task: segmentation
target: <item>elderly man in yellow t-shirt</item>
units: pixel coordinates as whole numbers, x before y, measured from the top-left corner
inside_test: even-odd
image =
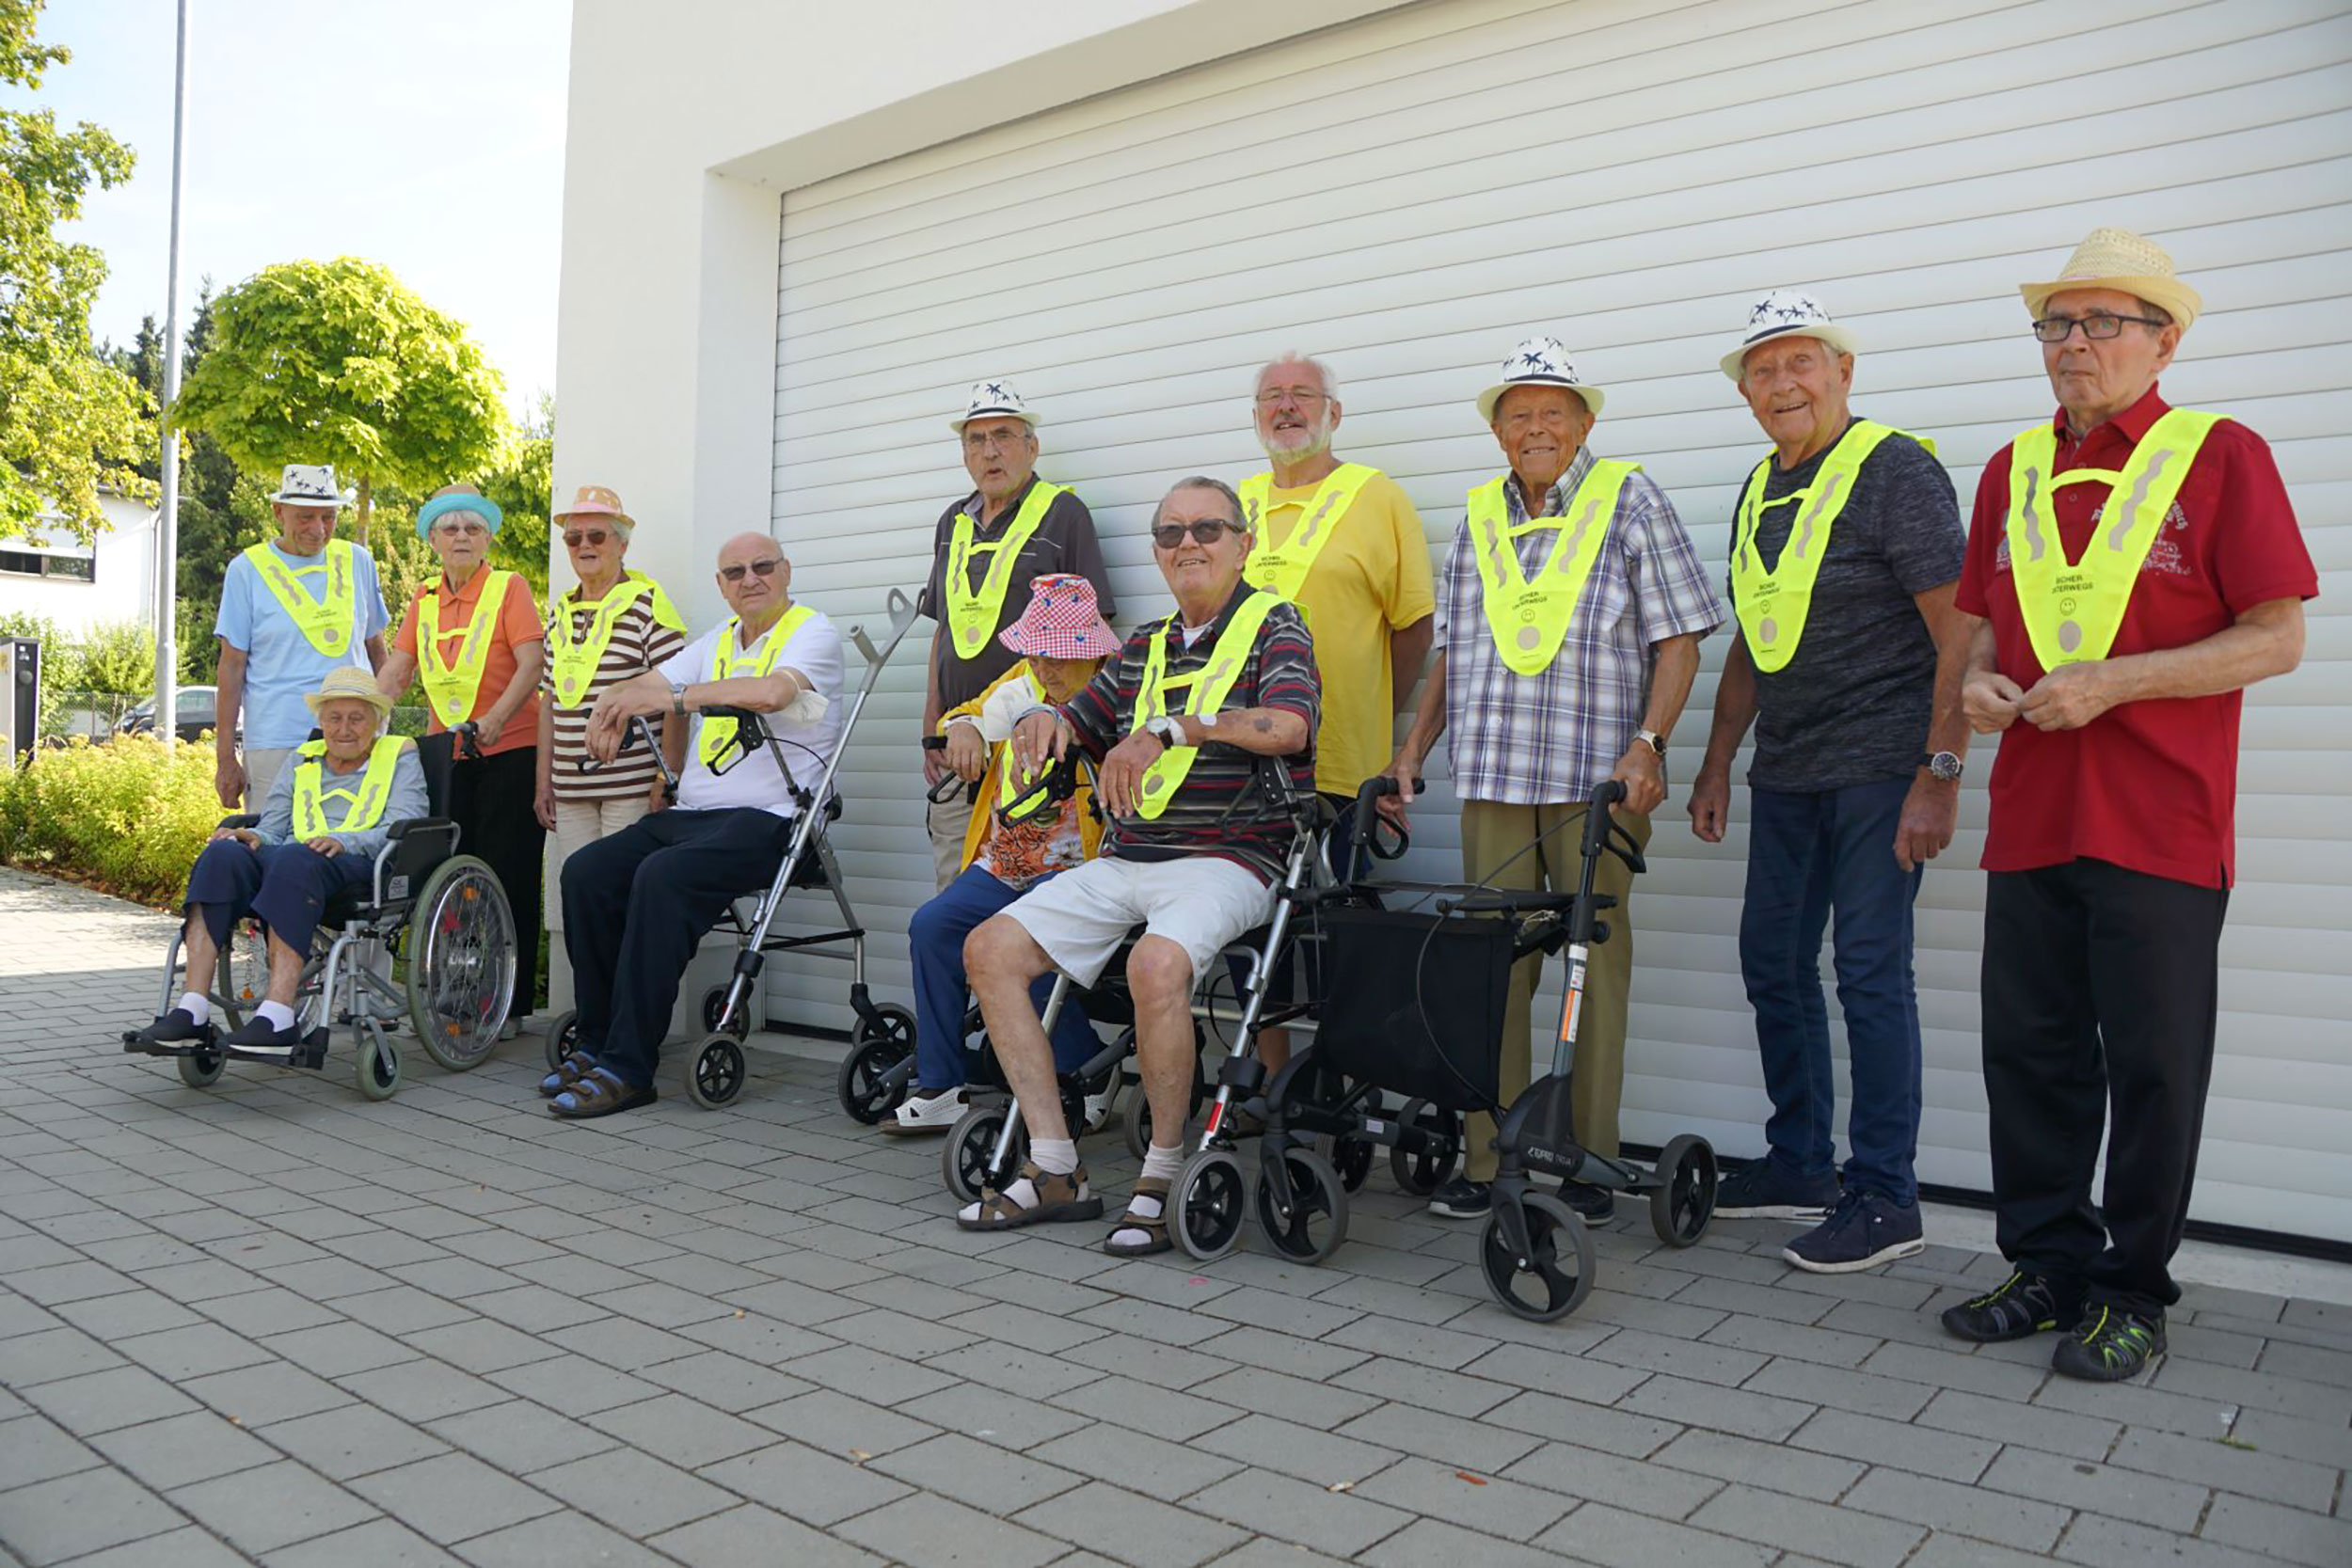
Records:
[[[1384,770],[1394,747],[1395,715],[1406,706],[1431,644],[1434,584],[1429,546],[1418,513],[1402,488],[1384,472],[1339,458],[1332,444],[1343,415],[1336,378],[1322,361],[1291,352],[1263,366],[1256,380],[1253,416],[1256,435],[1272,466],[1238,485],[1247,522],[1258,541],[1244,571],[1248,581],[1299,605],[1313,639],[1323,694],[1322,721],[1316,737],[1315,787],[1345,814],[1333,844],[1347,844],[1354,797],[1364,780]],[[1275,1028],[1260,1035],[1259,1053],[1270,1072],[1290,1057],[1286,1032]],[[1337,859],[1334,870],[1344,878],[1359,870]],[[1288,985],[1278,971],[1277,995]]]

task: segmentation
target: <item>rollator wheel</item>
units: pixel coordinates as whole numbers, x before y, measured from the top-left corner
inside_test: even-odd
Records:
[[[748,1006],[730,1024],[725,1016],[725,1005],[729,986],[718,985],[707,990],[703,999],[703,1020],[707,1031],[714,1034],[724,1033],[740,1041],[747,1039],[749,1032]]]
[[[1372,1141],[1358,1134],[1348,1133],[1324,1137],[1317,1141],[1316,1151],[1332,1165],[1345,1192],[1351,1194],[1359,1191],[1368,1178],[1375,1161],[1375,1146]]]
[[[713,1110],[726,1105],[739,1096],[746,1077],[746,1060],[741,1047],[730,1035],[715,1034],[705,1039],[688,1073],[687,1085],[690,1097],[701,1109]]]
[[[889,1041],[900,1047],[902,1053],[910,1053],[914,1050],[917,1035],[916,1020],[910,1010],[897,1004],[883,1004],[875,1007],[873,1021],[860,1017],[852,1034],[852,1043],[859,1045],[879,1041]]]
[[[1184,1252],[1200,1262],[1213,1261],[1232,1252],[1240,1240],[1247,1205],[1246,1186],[1239,1159],[1229,1150],[1212,1149],[1195,1153],[1182,1168],[1169,1195],[1171,1228]]]
[[[226,1056],[218,1052],[199,1047],[177,1058],[178,1072],[187,1086],[198,1088],[207,1087],[218,1080],[225,1067]]]
[[[1677,1248],[1690,1247],[1703,1237],[1713,1213],[1718,1183],[1718,1165],[1710,1145],[1703,1137],[1687,1133],[1674,1137],[1660,1154],[1654,1172],[1657,1185],[1648,1196],[1652,1228],[1662,1243]]]
[[[357,1088],[366,1100],[386,1101],[397,1091],[401,1079],[401,1059],[398,1050],[381,1024],[371,1019],[362,1021],[358,1029],[358,1047],[355,1058],[354,1075]]]
[[[941,1156],[942,1180],[947,1190],[961,1203],[977,1200],[990,1176],[990,1163],[1002,1132],[1007,1113],[1001,1105],[982,1105],[971,1107],[952,1128]],[[1026,1157],[1027,1142],[1025,1132],[1016,1135],[1013,1158],[1016,1164]]]
[[[1124,1088],[1124,1135],[1128,1150],[1138,1162],[1146,1156],[1153,1133],[1148,1100],[1139,1077],[1126,1069],[1132,1079]],[[1190,1112],[1185,1132],[1169,1141],[1172,1146],[1184,1140],[1211,1096],[1206,1073],[1200,1063],[1199,1050],[1202,1037],[1196,1023],[1196,1046]],[[1119,1041],[1128,1049],[1131,1062],[1134,1046],[1134,1030],[1130,1028],[1122,1032]]]
[[[893,1113],[907,1096],[906,1081],[890,1079],[891,1070],[906,1061],[912,1053],[912,1042],[902,1045],[893,1039],[858,1037],[841,1064],[836,1080],[836,1094],[843,1110],[861,1124],[872,1126]]]
[[[427,877],[411,910],[405,931],[406,986],[412,1025],[428,1054],[449,1072],[468,1071],[489,1055],[506,1021],[517,961],[516,926],[502,887],[487,863],[471,856],[457,856],[440,863]]]
[[[1408,1101],[1400,1114],[1400,1124],[1425,1136],[1392,1146],[1390,1152],[1391,1174],[1399,1188],[1414,1196],[1428,1196],[1452,1175],[1462,1155],[1463,1134],[1459,1115],[1436,1107],[1424,1100]]]
[[[1511,1312],[1530,1321],[1550,1322],[1573,1312],[1590,1291],[1595,1271],[1594,1244],[1581,1218],[1552,1195],[1530,1192],[1520,1199],[1529,1236],[1529,1257],[1524,1269],[1502,1239],[1500,1222],[1490,1215],[1482,1237],[1480,1259],[1491,1293]]]
[[[568,1010],[557,1015],[552,1021],[546,1038],[545,1055],[548,1070],[554,1071],[579,1045],[579,1016],[577,1010]]]
[[[1269,1171],[1263,1164],[1255,1183],[1254,1210],[1258,1227],[1273,1248],[1284,1257],[1315,1265],[1330,1257],[1345,1240],[1348,1216],[1347,1191],[1330,1162],[1313,1149],[1294,1148],[1283,1151],[1282,1160],[1292,1191],[1293,1203],[1287,1216],[1278,1213]]]

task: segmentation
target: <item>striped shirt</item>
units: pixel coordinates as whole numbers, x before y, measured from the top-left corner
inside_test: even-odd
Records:
[[[1251,800],[1236,805],[1256,776],[1258,756],[1234,746],[1204,744],[1181,786],[1156,820],[1111,818],[1102,850],[1106,857],[1158,862],[1202,853],[1236,861],[1268,882],[1279,878],[1291,846],[1291,824],[1251,790]],[[1186,674],[1205,667],[1221,632],[1249,590],[1241,584],[1219,615],[1186,646],[1176,615],[1151,621],[1136,629],[1086,688],[1059,709],[1096,763],[1131,732],[1152,638],[1164,640],[1167,676]],[[1295,606],[1280,603],[1268,613],[1239,677],[1219,707],[1220,713],[1259,706],[1292,713],[1304,720],[1311,738],[1319,725],[1321,699],[1311,639]],[[1312,739],[1306,748],[1276,763],[1289,768],[1293,787],[1302,795],[1314,792]]]
[[[553,683],[554,646],[552,615],[547,632],[547,672],[540,687],[553,722],[552,788],[558,800],[584,801],[623,799],[648,793],[659,775],[654,758],[641,744],[628,747],[612,763],[592,772],[582,771],[588,717],[596,698],[613,684],[655,668],[687,644],[683,635],[655,621],[648,597],[641,597],[615,619],[612,636],[579,705],[567,707],[557,703]],[[586,636],[596,610],[596,601],[581,606],[567,597],[557,601],[556,612],[571,615],[570,637],[574,642]],[[663,731],[664,716],[649,719],[658,740]]]
[[[1583,800],[1630,747],[1645,708],[1656,643],[1677,635],[1710,632],[1726,619],[1693,546],[1666,497],[1645,472],[1629,475],[1557,657],[1540,675],[1520,677],[1502,663],[1485,617],[1483,582],[1466,522],[1457,526],[1439,578],[1433,643],[1446,655],[1446,705],[1452,777],[1456,798],[1516,804],[1564,803]],[[1559,516],[1595,462],[1588,446],[1546,494],[1534,517]],[[1555,545],[1554,531],[1538,528],[1514,540],[1523,572],[1533,578]],[[1531,520],[1516,474],[1504,485],[1511,524]]]

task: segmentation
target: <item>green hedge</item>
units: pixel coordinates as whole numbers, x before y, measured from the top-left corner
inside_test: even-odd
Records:
[[[181,745],[170,750],[152,736],[124,736],[98,746],[77,738],[58,748],[41,750],[0,778],[0,859],[29,869],[55,871],[157,908],[177,908],[191,866],[224,813],[214,788],[215,760],[211,745]]]

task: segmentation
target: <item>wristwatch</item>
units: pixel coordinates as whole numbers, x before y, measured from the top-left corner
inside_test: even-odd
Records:
[[[1963,759],[1948,750],[1922,755],[1919,766],[1929,770],[1933,777],[1942,782],[1956,782],[1961,779],[1964,770]]]
[[[1655,731],[1644,728],[1636,731],[1635,739],[1647,744],[1661,760],[1666,753],[1667,742],[1666,737]]]
[[[1142,729],[1160,740],[1165,748],[1171,750],[1185,744],[1184,728],[1180,720],[1172,715],[1159,715],[1147,721]]]
[[[688,711],[684,700],[687,683],[673,681],[669,683],[673,695],[673,712],[679,717],[688,717]]]

